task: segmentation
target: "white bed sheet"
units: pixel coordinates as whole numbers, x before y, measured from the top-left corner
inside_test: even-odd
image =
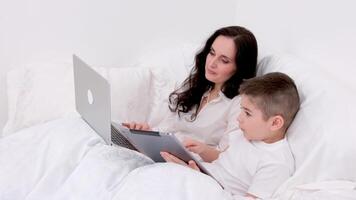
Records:
[[[23,130],[0,140],[0,199],[5,200],[24,199],[28,200],[37,199],[166,199],[231,199],[230,195],[222,189],[212,178],[184,167],[172,164],[162,163],[153,164],[151,160],[139,153],[118,147],[105,145],[92,129],[81,118],[67,118],[54,121]]]

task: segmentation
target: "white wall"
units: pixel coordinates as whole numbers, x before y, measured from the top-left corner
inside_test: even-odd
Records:
[[[236,16],[236,1],[228,0],[223,3],[211,0],[197,0],[193,1],[185,0],[176,1],[158,0],[143,1],[137,0],[115,0],[97,1],[75,0],[48,1],[44,0],[14,0],[10,1],[0,0],[0,129],[7,119],[7,105],[5,75],[10,70],[31,63],[53,61],[71,61],[71,53],[76,53],[92,65],[109,66],[120,66],[135,65],[138,51],[146,45],[162,38],[174,44],[185,42],[192,42],[204,40],[212,31],[221,26],[234,24]]]
[[[356,13],[354,9],[356,6],[356,2],[351,0],[312,0],[291,1],[277,0],[262,1],[254,0],[238,0],[237,7],[236,23],[249,27],[256,35],[263,53],[270,52],[280,52],[291,53],[312,61],[320,65],[334,76],[334,78],[344,82],[345,87],[349,87],[356,93],[356,85],[352,84],[354,78],[356,73],[356,61],[355,57],[356,47]]]
[[[228,0],[223,3],[211,0],[179,1],[154,0],[148,1],[132,0],[128,1],[120,0],[95,1],[73,0],[52,1],[38,0],[14,0],[10,1],[0,0],[0,129],[7,119],[7,105],[5,76],[7,71],[30,63],[53,61],[70,61],[72,53],[77,53],[92,65],[109,66],[126,66],[135,64],[138,52],[148,44],[163,39],[173,44],[192,41],[194,42],[203,40],[216,28],[225,25],[237,24],[245,26],[255,33],[260,47],[263,51],[267,49],[296,54],[318,63],[334,74],[335,78],[342,80],[346,86],[356,91],[356,86],[352,85],[351,81],[356,73],[356,60],[353,55],[356,50],[356,26],[353,20],[356,16],[353,10],[355,3],[351,0],[331,1],[333,0],[294,1],[272,0],[268,1],[248,0]]]

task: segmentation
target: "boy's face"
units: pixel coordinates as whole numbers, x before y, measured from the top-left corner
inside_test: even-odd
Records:
[[[265,120],[261,111],[252,101],[251,103],[250,97],[246,96],[247,95],[242,95],[241,104],[241,112],[239,115],[237,120],[238,120],[240,128],[243,132],[246,139],[251,140],[263,141],[268,139],[271,135],[271,124],[270,120]]]

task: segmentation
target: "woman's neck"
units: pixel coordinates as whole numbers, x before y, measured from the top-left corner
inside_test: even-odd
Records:
[[[214,85],[209,92],[210,93],[216,95],[221,91],[221,85]]]
[[[207,102],[209,102],[214,99],[218,97],[219,96],[220,88],[218,87],[212,87],[214,88],[210,89],[209,94],[208,92]]]

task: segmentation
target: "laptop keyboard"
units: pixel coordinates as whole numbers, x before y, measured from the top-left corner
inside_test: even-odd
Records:
[[[133,150],[137,151],[137,149],[122,135],[115,127],[111,126],[111,139],[113,143],[119,146],[127,148]]]

